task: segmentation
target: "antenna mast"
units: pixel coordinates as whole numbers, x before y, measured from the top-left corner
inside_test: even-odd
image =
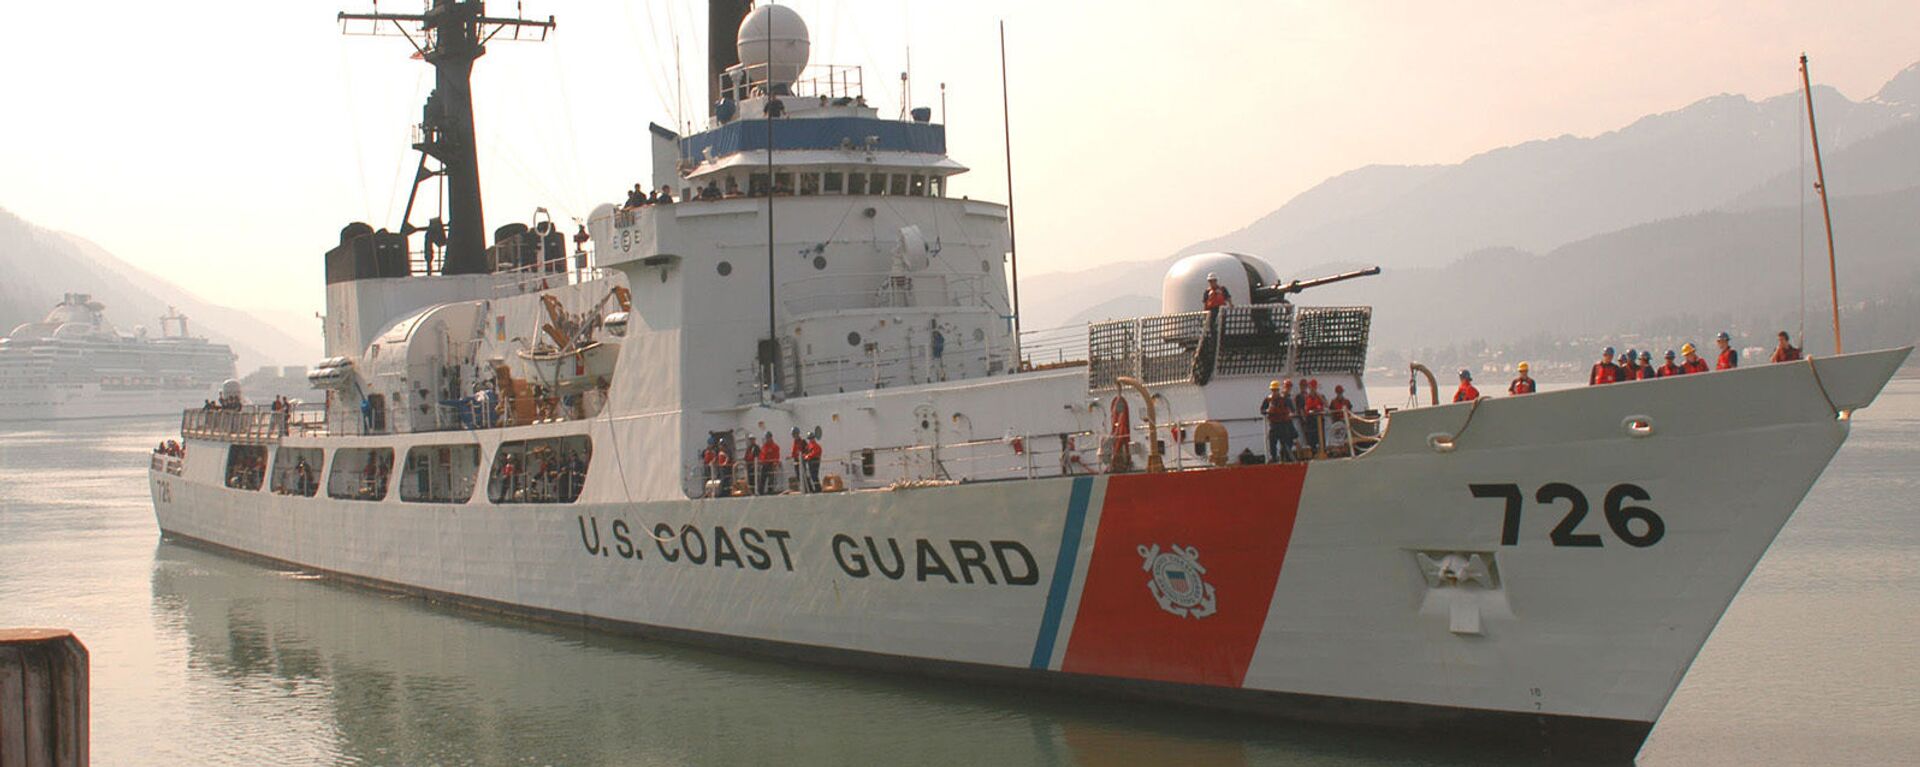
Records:
[[[999,23],[1003,100],[1003,135],[1005,147],[1007,174],[1007,201],[1013,308],[1014,338],[1017,347],[1021,330],[1017,254],[1017,243],[1014,216],[1013,181],[1011,166],[1011,152],[1009,102],[1008,94],[1004,21]]]
[[[1806,103],[1809,128],[1816,170],[1816,190],[1821,201],[1829,258],[1830,294],[1832,305],[1832,321],[1836,355],[1844,353],[1838,305],[1836,259],[1832,225],[1812,100],[1807,56],[1803,53],[1799,60]]]
[[[416,14],[382,13],[375,1],[372,13],[338,13],[343,34],[366,36],[402,36],[415,48],[415,57],[435,66],[435,87],[426,100],[414,148],[423,154],[402,220],[402,236],[420,230],[408,221],[421,183],[436,177],[445,177],[448,216],[443,274],[472,274],[488,272],[485,255],[485,229],[479,179],[470,79],[473,63],[485,53],[485,44],[496,39],[543,41],[556,25],[551,15],[545,21],[485,16],[484,3],[474,0],[434,0],[424,12]],[[427,168],[428,157],[438,162],[439,169]]]

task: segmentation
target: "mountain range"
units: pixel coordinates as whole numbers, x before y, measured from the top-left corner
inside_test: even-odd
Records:
[[[1200,241],[1165,258],[1034,277],[1035,281],[1076,285],[1076,290],[1046,292],[1022,306],[1025,327],[1034,328],[1159,312],[1159,280],[1173,260],[1195,253],[1224,250],[1259,255],[1287,276],[1312,276],[1362,265],[1381,265],[1386,275],[1314,291],[1301,299],[1309,303],[1361,302],[1376,306],[1376,349],[1444,345],[1468,338],[1496,342],[1546,330],[1566,336],[1597,335],[1662,316],[1764,317],[1771,325],[1784,306],[1797,315],[1802,222],[1808,258],[1826,259],[1800,91],[1758,100],[1722,94],[1591,137],[1562,136],[1488,151],[1452,165],[1362,167],[1327,180],[1238,230]],[[1814,97],[1840,255],[1842,300],[1920,295],[1920,231],[1920,63],[1897,74],[1872,97],[1854,102],[1832,88],[1815,87]],[[1825,271],[1822,263],[1814,286],[1824,308]]]
[[[37,227],[0,208],[0,273],[7,277],[0,281],[0,333],[25,322],[38,321],[68,292],[89,294],[106,305],[106,319],[125,332],[144,325],[152,335],[159,335],[159,318],[172,307],[189,317],[189,331],[229,345],[238,357],[236,365],[240,374],[267,365],[312,364],[321,354],[319,327],[316,320],[310,333],[301,338],[246,312],[206,302],[170,280],[136,268],[79,236]]]

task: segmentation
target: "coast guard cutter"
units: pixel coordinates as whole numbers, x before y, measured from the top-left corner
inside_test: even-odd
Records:
[[[712,2],[712,118],[691,136],[652,126],[653,188],[672,200],[598,207],[579,234],[542,217],[497,228],[486,244],[467,78],[485,43],[545,36],[553,22],[488,16],[479,2],[436,0],[421,14],[342,14],[349,28],[404,30],[439,76],[417,136],[421,179],[443,186],[448,218],[389,231],[353,223],[325,256],[327,360],[313,371],[324,407],[185,412],[182,455],[155,454],[150,478],[158,523],[167,537],[451,602],[638,634],[843,665],[1096,691],[1299,718],[1543,744],[1570,755],[1632,755],[1751,570],[1908,350],[1872,352],[1660,380],[1383,412],[1370,406],[1362,383],[1370,310],[1296,305],[1274,269],[1256,257],[1213,253],[1181,261],[1168,273],[1162,314],[1088,326],[1074,343],[1041,348],[1010,327],[1007,207],[950,195],[947,180],[963,171],[926,109],[885,117],[866,101],[860,69],[810,64],[805,22],[786,6]],[[1347,438],[1313,461],[1243,466],[1228,458],[1265,447],[1255,405],[1278,377],[1345,386],[1356,412],[1326,426]],[[785,455],[767,489],[702,463],[709,445],[740,458],[746,438],[772,436],[787,455],[796,429],[822,444],[822,492],[809,492]],[[1203,275],[1216,273],[1242,304],[1208,313],[1199,307]]]

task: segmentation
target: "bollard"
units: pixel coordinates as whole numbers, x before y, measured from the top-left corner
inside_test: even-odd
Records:
[[[89,728],[88,675],[88,653],[78,639],[66,629],[0,629],[0,767],[85,767],[88,763]]]

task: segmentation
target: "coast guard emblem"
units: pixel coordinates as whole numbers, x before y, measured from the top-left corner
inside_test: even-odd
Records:
[[[1147,584],[1153,596],[1163,610],[1180,617],[1205,618],[1217,610],[1214,586],[1205,583],[1202,577],[1207,570],[1199,564],[1197,548],[1174,545],[1164,552],[1156,544],[1151,546],[1138,546],[1137,551],[1143,558],[1143,569],[1151,574]]]

